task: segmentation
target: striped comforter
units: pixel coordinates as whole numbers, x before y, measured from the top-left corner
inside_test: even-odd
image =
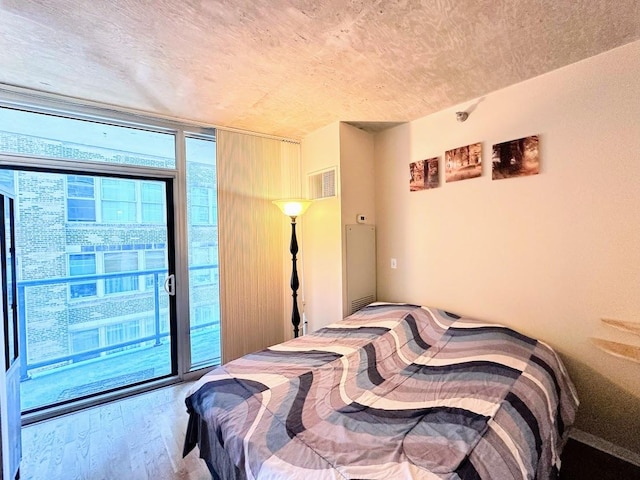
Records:
[[[560,453],[569,427],[573,422],[578,402],[573,386],[555,352],[546,344],[499,325],[459,317],[430,308],[395,304],[375,304],[337,323],[310,334],[237,359],[208,373],[190,391],[186,401],[190,419],[185,454],[197,443],[215,478],[231,479],[500,479],[547,479],[557,477]]]

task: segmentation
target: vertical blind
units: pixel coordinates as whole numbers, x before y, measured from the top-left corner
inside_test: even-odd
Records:
[[[287,314],[291,306],[285,303],[286,291],[290,294],[288,277],[284,276],[288,250],[289,238],[285,224],[290,230],[290,224],[271,200],[299,193],[300,184],[299,165],[299,144],[223,130],[218,130],[218,198],[221,330],[223,363],[283,341],[285,337]]]

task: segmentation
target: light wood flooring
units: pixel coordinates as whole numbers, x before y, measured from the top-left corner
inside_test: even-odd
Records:
[[[187,421],[184,396],[191,383],[184,383],[139,395],[24,427],[22,431],[23,457],[21,468],[21,479],[29,480],[211,480],[210,475],[204,462],[199,459],[197,448],[182,460],[182,450]]]

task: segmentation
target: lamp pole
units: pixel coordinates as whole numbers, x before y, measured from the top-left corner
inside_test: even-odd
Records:
[[[294,328],[294,338],[299,337],[299,332],[300,316],[297,301],[297,291],[299,287],[299,282],[296,265],[297,261],[296,256],[298,252],[298,245],[296,235],[296,216],[290,216],[292,229],[290,245],[290,252],[292,256],[292,271],[290,283],[293,301],[291,322]]]
[[[284,199],[282,200],[274,200],[273,203],[286,215],[291,219],[291,224],[292,228],[291,232],[290,251],[292,258],[292,271],[290,285],[292,292],[293,305],[291,319],[293,327],[294,338],[299,337],[300,314],[298,309],[297,298],[297,291],[299,287],[299,282],[296,263],[297,263],[298,244],[296,236],[296,219],[305,212],[310,205],[312,201],[304,199]]]

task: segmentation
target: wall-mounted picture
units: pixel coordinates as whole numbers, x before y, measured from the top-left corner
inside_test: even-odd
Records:
[[[439,187],[439,171],[438,167],[440,158],[436,157],[410,163],[410,179],[409,181],[410,191],[416,191]]]
[[[531,136],[493,145],[492,154],[492,177],[494,180],[521,176],[533,175],[539,173],[539,135]]]
[[[453,149],[445,152],[445,174],[446,182],[450,182],[473,178],[480,177],[482,173],[482,143],[476,143],[470,145]]]

